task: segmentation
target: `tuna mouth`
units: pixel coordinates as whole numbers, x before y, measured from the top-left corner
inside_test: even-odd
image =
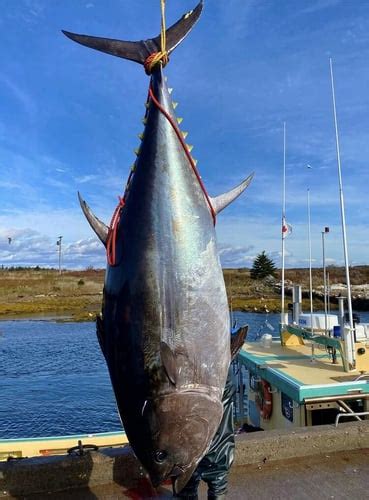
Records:
[[[154,487],[155,488],[159,487],[162,483],[168,479],[172,479],[172,484],[175,485],[179,483],[182,484],[182,481],[178,481],[183,477],[187,477],[186,472],[187,469],[178,465],[174,465],[170,472],[159,476],[155,476],[155,477],[150,476],[151,482]]]
[[[168,475],[174,479],[183,474],[184,474],[185,470],[181,467],[177,465],[175,465],[172,470],[170,474]]]
[[[174,465],[170,472],[163,472],[162,474],[156,475],[150,475],[151,482],[155,489],[156,488],[161,484],[168,479],[171,479],[173,483],[177,480],[177,478],[185,473],[185,469],[181,467],[182,466]]]

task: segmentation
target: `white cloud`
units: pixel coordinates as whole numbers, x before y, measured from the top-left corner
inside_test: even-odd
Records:
[[[56,243],[58,237],[52,238],[32,229],[10,229],[0,231],[0,264],[10,267],[13,266],[25,266],[58,267],[59,257],[59,247]],[[94,237],[90,238],[70,243],[65,243],[62,239],[61,251],[63,267],[77,269],[92,266],[96,268],[100,268],[105,267],[105,251],[103,245]],[[12,238],[9,244],[8,237]]]
[[[251,245],[246,247],[238,246],[233,247],[229,245],[221,244],[218,248],[222,267],[227,268],[232,268],[251,267],[252,263],[256,256],[249,253],[255,248]]]
[[[92,174],[88,175],[85,175],[80,177],[76,177],[75,180],[75,182],[80,184],[87,183],[100,180],[99,179],[99,176]]]

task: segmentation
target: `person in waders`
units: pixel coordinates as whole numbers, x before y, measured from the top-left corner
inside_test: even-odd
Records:
[[[198,500],[198,489],[201,480],[207,483],[208,489],[208,499],[217,500],[222,500],[226,498],[228,487],[228,475],[234,459],[235,440],[234,431],[234,396],[236,389],[233,381],[232,364],[229,369],[222,400],[223,408],[223,415],[218,429],[214,437],[208,452],[201,460],[189,481],[180,493],[174,494],[174,498],[180,498],[190,500]],[[237,333],[231,335],[231,347],[232,361],[235,359],[244,342],[247,332],[248,326],[238,329]]]

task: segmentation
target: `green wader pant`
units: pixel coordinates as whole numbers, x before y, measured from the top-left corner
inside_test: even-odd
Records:
[[[186,486],[175,498],[179,498],[191,500],[195,500],[199,497],[197,493],[199,484],[201,480],[207,483],[208,489],[208,499],[223,499],[226,497],[229,471],[234,459],[234,451],[235,445],[233,415],[233,397],[235,392],[235,388],[232,379],[232,367],[230,367],[222,400],[223,406],[223,416],[220,424],[211,444],[209,451],[200,462]]]

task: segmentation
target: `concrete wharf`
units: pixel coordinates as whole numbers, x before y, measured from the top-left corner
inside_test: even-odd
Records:
[[[291,430],[266,431],[237,436],[235,463],[230,476],[229,500],[252,499],[319,499],[369,498],[369,421],[340,424],[337,428],[333,426],[321,426]],[[77,456],[24,459],[0,464],[0,498],[15,498],[27,500],[97,500],[171,498],[170,485],[163,485],[155,497],[142,469],[128,447],[88,453],[81,457]],[[199,499],[206,500],[206,487],[202,484]]]

